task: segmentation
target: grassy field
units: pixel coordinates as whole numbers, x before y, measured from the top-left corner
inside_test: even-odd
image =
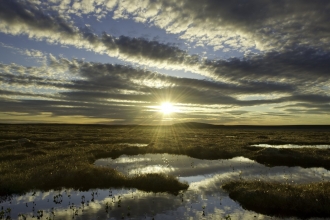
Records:
[[[302,218],[317,217],[330,217],[330,182],[324,182],[308,184],[287,184],[257,181],[234,181],[224,185],[223,188],[230,192],[230,197],[238,202],[246,209],[255,211],[263,214],[281,217],[285,217],[294,216]]]
[[[180,154],[202,159],[228,159],[237,156],[243,156],[268,166],[276,166],[280,165],[308,167],[323,167],[330,170],[330,150],[325,149],[282,149],[275,151],[254,147],[248,145],[261,143],[278,144],[330,144],[330,127],[310,127],[306,126],[268,127],[238,126],[213,126],[190,124],[181,124],[183,125],[158,127],[148,126],[113,126],[91,125],[0,125],[0,196],[6,196],[15,193],[22,193],[33,190],[47,190],[65,187],[79,189],[119,187],[133,187],[148,191],[177,193],[183,189],[188,189],[188,184],[179,182],[175,177],[157,174],[149,174],[132,177],[128,177],[110,168],[95,167],[93,163],[96,159],[108,157],[116,158],[123,154],[133,155],[147,153],[165,153]],[[232,195],[241,191],[237,183],[228,183],[227,188]],[[129,144],[147,144],[147,147],[136,147]],[[27,138],[30,142],[20,143],[16,140]],[[232,196],[240,202],[245,201],[239,197]],[[254,185],[245,183],[244,187],[254,187]],[[295,196],[290,199],[297,199]]]

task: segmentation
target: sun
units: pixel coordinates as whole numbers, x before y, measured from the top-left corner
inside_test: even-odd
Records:
[[[172,114],[170,113],[174,112],[174,107],[171,103],[167,102],[163,102],[165,103],[162,103],[160,107],[160,111],[164,114]]]

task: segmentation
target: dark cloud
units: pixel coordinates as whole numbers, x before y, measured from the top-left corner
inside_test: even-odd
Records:
[[[257,82],[247,82],[243,84],[228,84],[211,81],[172,77],[149,71],[128,66],[84,62],[77,60],[64,60],[58,59],[55,68],[65,71],[72,70],[74,76],[82,78],[78,80],[58,81],[47,80],[46,78],[29,75],[29,70],[35,71],[35,69],[28,68],[24,69],[15,66],[15,69],[19,69],[26,75],[0,73],[0,80],[3,85],[15,86],[18,90],[0,90],[0,97],[3,97],[0,112],[9,112],[13,111],[35,115],[48,112],[54,116],[73,116],[77,115],[90,118],[107,118],[124,120],[128,123],[133,122],[139,118],[143,120],[154,114],[160,114],[147,107],[159,105],[163,101],[170,101],[184,106],[187,104],[202,108],[205,104],[211,112],[218,111],[218,107],[211,107],[220,105],[228,109],[226,113],[228,120],[233,120],[230,115],[240,117],[250,112],[242,110],[230,111],[232,107],[245,107],[272,104],[282,104],[299,102],[311,105],[320,105],[324,108],[330,101],[329,96],[317,94],[299,94],[293,87],[282,84],[271,84],[267,88],[267,83]],[[271,99],[263,98],[252,100],[240,100],[234,95],[257,94],[268,94],[269,92],[288,93],[285,97]],[[177,113],[182,117],[190,118],[194,116],[208,117],[209,113],[196,111],[188,115],[184,113]],[[38,93],[38,89],[46,89],[48,88],[60,89],[49,95]],[[36,92],[19,92],[22,86],[35,86]],[[2,68],[8,70],[8,66],[2,64]],[[29,100],[21,99],[28,96]],[[162,86],[156,86],[157,81]],[[311,111],[316,107],[310,107]],[[323,114],[327,113],[323,109]]]
[[[146,95],[154,94],[155,99],[160,98],[164,100],[169,98],[164,95],[176,96],[177,101],[189,103],[188,99],[196,103],[206,102],[210,103],[214,102],[219,103],[215,100],[226,100],[231,98],[224,98],[236,95],[251,94],[286,93],[295,92],[294,86],[288,85],[282,83],[254,82],[246,82],[238,84],[219,83],[219,82],[194,79],[173,77],[164,75],[154,72],[129,66],[106,64],[85,62],[77,60],[57,59],[53,59],[50,63],[50,67],[55,69],[57,72],[62,71],[64,72],[69,71],[75,76],[81,78],[69,81],[49,79],[32,75],[35,69],[24,68],[10,65],[3,65],[1,69],[20,68],[25,75],[5,73],[0,73],[0,80],[10,85],[21,86],[25,86],[32,85],[38,88],[45,87],[52,87],[60,89],[68,89],[73,90],[67,94],[78,91],[95,93],[94,98],[115,98],[128,100],[149,101],[154,101],[150,98],[145,99]],[[123,90],[130,91],[131,94],[122,94]],[[204,101],[197,101],[201,99]]]
[[[169,1],[164,0],[153,2],[146,6],[132,6],[126,5],[127,9],[136,8],[143,9],[140,13],[137,9],[131,16],[143,17],[155,8],[159,8],[157,13],[148,17],[154,24],[172,33],[182,33],[182,38],[189,39],[198,40],[203,37],[207,37],[210,42],[205,43],[211,45],[226,44],[233,47],[243,47],[252,41],[256,43],[257,48],[262,49],[266,48],[277,49],[294,45],[307,46],[330,49],[329,40],[330,3],[325,0],[318,0],[314,1],[304,0],[277,1],[269,0],[252,0],[248,1],[242,0],[225,1],[209,0],[204,1],[194,0]],[[125,6],[116,10],[125,10]]]
[[[235,58],[227,60],[203,60],[195,55],[191,55],[175,46],[141,38],[133,38],[126,36],[116,38],[105,33],[100,37],[88,30],[79,29],[55,13],[47,14],[37,6],[30,6],[22,1],[10,1],[10,3],[0,2],[0,17],[5,28],[0,28],[4,33],[19,34],[27,34],[32,37],[81,47],[101,53],[106,53],[111,56],[117,56],[121,59],[136,63],[165,68],[174,68],[188,70],[219,80],[228,80],[235,81],[239,80],[254,81],[273,83],[285,79],[291,86],[302,80],[322,80],[328,76],[330,54],[324,44],[329,44],[330,40],[325,36],[330,36],[326,20],[329,21],[329,14],[330,3],[323,1],[292,1],[288,2],[274,1],[237,1],[232,2],[214,1],[181,1],[180,8],[188,13],[179,13],[175,19],[181,18],[185,14],[189,14],[196,25],[202,24],[206,29],[209,22],[212,27],[217,26],[231,27],[251,33],[257,37],[261,37],[270,43],[277,35],[277,28],[281,29],[282,46],[275,47],[269,52],[265,52],[258,55],[246,55],[243,59]],[[171,10],[179,10],[177,3],[167,3],[160,1],[163,9],[171,6]],[[268,28],[274,30],[267,34],[257,34],[260,28],[263,30]],[[302,26],[298,28],[291,19],[299,21]],[[322,36],[317,33],[329,33]],[[306,43],[298,43],[302,40]],[[271,43],[276,45],[281,43]]]
[[[103,89],[107,90],[111,88],[122,89],[138,89],[142,91],[148,91],[154,82],[159,81],[161,87],[167,87],[168,85],[177,86],[185,86],[188,88],[195,88],[199,90],[204,90],[217,91],[223,94],[263,94],[272,92],[285,93],[289,93],[295,91],[295,86],[290,84],[277,82],[265,81],[247,81],[241,80],[235,83],[224,83],[213,81],[174,77],[168,76],[142,69],[129,66],[84,62],[76,60],[72,61],[64,59],[60,59],[55,61],[51,62],[50,66],[55,67],[61,66],[61,69],[66,69],[74,72],[80,75],[80,76],[88,78],[88,84],[96,87],[91,88],[96,90],[98,85],[101,90]],[[75,81],[76,84],[82,83],[85,88],[89,86],[81,81]],[[150,81],[151,84],[147,87],[142,84],[146,81]]]
[[[284,106],[275,107],[276,109],[280,109],[288,113],[289,114],[302,114],[300,113],[309,114],[314,114],[325,115],[329,115],[330,109],[330,102],[318,103],[300,102],[298,102],[294,104],[282,105]]]
[[[241,106],[250,106],[276,103],[292,101],[304,101],[313,103],[326,102],[330,101],[328,96],[317,94],[299,94],[293,85],[283,83],[246,81],[241,80],[236,84],[221,83],[212,81],[173,77],[164,75],[154,72],[129,66],[85,62],[80,60],[54,59],[50,63],[50,67],[63,72],[70,71],[75,76],[80,78],[69,81],[53,80],[41,77],[37,77],[32,74],[36,69],[8,65],[8,66],[2,64],[2,69],[8,69],[11,67],[25,73],[25,75],[5,73],[0,73],[0,81],[8,85],[23,86],[36,86],[36,88],[44,88],[65,89],[70,91],[58,91],[56,97],[65,100],[103,102],[108,99],[115,99],[129,101],[137,101],[155,103],[162,101],[169,100],[180,103],[207,104],[217,104]],[[253,95],[270,93],[286,94],[283,98],[250,100],[239,100],[235,96],[248,94]]]
[[[306,102],[313,103],[330,103],[330,96],[328,95],[310,94],[306,95],[292,95],[291,97],[285,98],[284,99],[288,101]]]
[[[99,17],[101,13],[108,14],[112,14],[115,19],[131,19],[149,25],[154,25],[165,30],[169,33],[177,34],[183,39],[203,45],[210,45],[217,49],[227,48],[244,50],[255,47],[261,50],[267,50],[272,49],[279,50],[286,47],[297,46],[308,46],[330,50],[329,35],[330,28],[328,24],[330,20],[330,3],[326,0],[292,0],[288,1],[282,0],[248,0],[219,1],[215,0],[179,0],[173,1],[165,0],[151,1],[147,0],[131,1],[112,1],[110,5],[108,1],[98,1],[96,5],[92,0],[88,10],[82,7],[71,8],[69,4],[62,14],[78,13],[91,14]]]
[[[26,113],[32,115],[39,115],[45,112],[51,113],[52,116],[81,116],[91,118],[100,118],[123,119],[133,119],[137,117],[141,113],[143,109],[132,106],[128,106],[108,105],[104,104],[104,105],[92,103],[86,103],[74,102],[62,101],[40,100],[22,100],[13,102],[8,100],[0,100],[1,105],[0,110],[2,112],[13,112],[14,108],[16,113]]]
[[[204,80],[200,80],[185,78],[169,78],[173,83],[181,85],[186,85],[190,87],[207,90],[212,90],[222,92],[220,93],[229,95],[248,94],[265,94],[274,92],[275,93],[290,93],[296,90],[295,85],[284,83],[279,83],[267,81],[263,82],[264,81],[250,81],[238,80],[234,82],[230,83],[223,83],[215,81]]]
[[[309,48],[293,48],[285,51],[277,52],[270,52],[262,54],[248,56],[242,59],[234,58],[227,60],[206,60],[201,67],[202,69],[206,69],[211,72],[212,71],[214,76],[223,79],[227,79],[234,82],[238,82],[247,81],[256,85],[269,82],[269,86],[275,86],[276,82],[287,83],[280,86],[285,86],[300,86],[307,82],[316,85],[323,82],[328,82],[329,78],[330,63],[328,61],[330,58],[330,52],[326,52]]]
[[[54,97],[50,95],[49,95],[33,93],[21,92],[17,91],[13,91],[0,89],[0,97],[12,97],[12,96],[35,97],[35,98],[38,97],[45,98],[49,99]],[[10,98],[6,99],[9,100],[16,102],[15,101],[17,100]]]
[[[223,21],[224,25],[242,30],[242,32],[247,33],[262,44],[277,49],[282,48],[287,46],[306,45],[322,48],[329,47],[329,39],[330,26],[326,25],[330,20],[330,5],[328,1],[321,0],[311,1],[306,0],[286,1],[263,1],[259,0],[247,1],[237,0],[235,1],[207,1],[205,4],[205,12],[202,17],[204,21],[208,18],[219,25]],[[197,15],[203,13],[199,11],[195,8],[193,10]]]
[[[150,41],[146,39],[142,38],[133,38],[125,36],[120,36],[119,38],[115,38],[112,36],[104,33],[101,38],[103,43],[109,48],[114,48],[118,49],[120,53],[127,55],[136,57],[137,59],[146,58],[151,59],[157,62],[163,62],[165,61],[170,64],[182,64],[191,63],[196,64],[199,60],[199,56],[190,56],[184,51],[176,47],[169,44],[163,44],[156,41]]]
[[[2,1],[0,4],[0,18],[4,21],[6,25],[11,26],[18,26],[25,25],[29,28],[33,35],[33,31],[46,31],[44,32],[50,31],[55,33],[59,32],[68,36],[72,36],[76,33],[76,29],[66,21],[62,18],[58,16],[52,16],[48,14],[43,13],[36,5],[31,4],[27,1],[18,1],[14,0],[12,1],[5,1],[7,2]]]
[[[68,22],[56,12],[46,13],[38,5],[33,5],[23,1],[12,0],[8,2],[0,2],[0,31],[15,35],[26,34],[30,37],[40,40],[44,39],[53,43],[59,43],[65,45],[72,45],[79,48],[83,48],[100,53],[106,53],[111,56],[117,56],[117,52],[121,58],[129,61],[147,63],[151,60],[157,62],[178,65],[185,63],[188,64],[194,64],[198,62],[199,57],[190,55],[176,47],[167,44],[163,44],[155,41],[151,41],[141,38],[134,38],[123,36],[116,38],[105,33],[99,36],[85,29],[80,29],[74,26],[72,22]]]

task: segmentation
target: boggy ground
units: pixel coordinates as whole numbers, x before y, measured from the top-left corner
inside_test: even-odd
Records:
[[[321,127],[296,126],[278,127],[228,126],[212,126],[193,124],[183,124],[176,126],[165,126],[161,127],[147,126],[113,126],[91,125],[0,125],[0,195],[6,195],[16,193],[22,193],[32,190],[46,190],[64,187],[80,189],[116,187],[133,187],[148,191],[167,191],[175,194],[180,190],[189,188],[187,184],[180,182],[174,177],[164,175],[152,174],[133,177],[128,177],[113,169],[92,166],[96,159],[108,157],[116,158],[123,154],[163,153],[180,154],[202,159],[227,159],[239,156],[243,156],[269,166],[283,165],[288,166],[315,167],[323,167],[330,170],[330,150],[324,149],[287,149],[273,150],[264,148],[250,147],[248,145],[261,143],[278,144],[330,144],[330,127],[325,126]],[[22,138],[28,138],[31,142],[21,144],[16,141]],[[135,147],[128,144],[148,144],[148,147]],[[233,188],[228,188],[229,192]]]
[[[295,184],[254,181],[233,181],[222,186],[225,190],[229,191],[229,195],[232,199],[237,201],[241,204],[243,208],[264,214],[281,217],[285,217],[294,216],[302,218],[317,217],[330,217],[330,182],[324,182],[308,184]]]

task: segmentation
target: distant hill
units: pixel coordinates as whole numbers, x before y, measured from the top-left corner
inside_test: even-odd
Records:
[[[224,126],[222,125],[215,125],[206,123],[192,122],[186,122],[182,123],[176,123],[171,126],[178,127],[196,128],[213,128],[221,126]]]

